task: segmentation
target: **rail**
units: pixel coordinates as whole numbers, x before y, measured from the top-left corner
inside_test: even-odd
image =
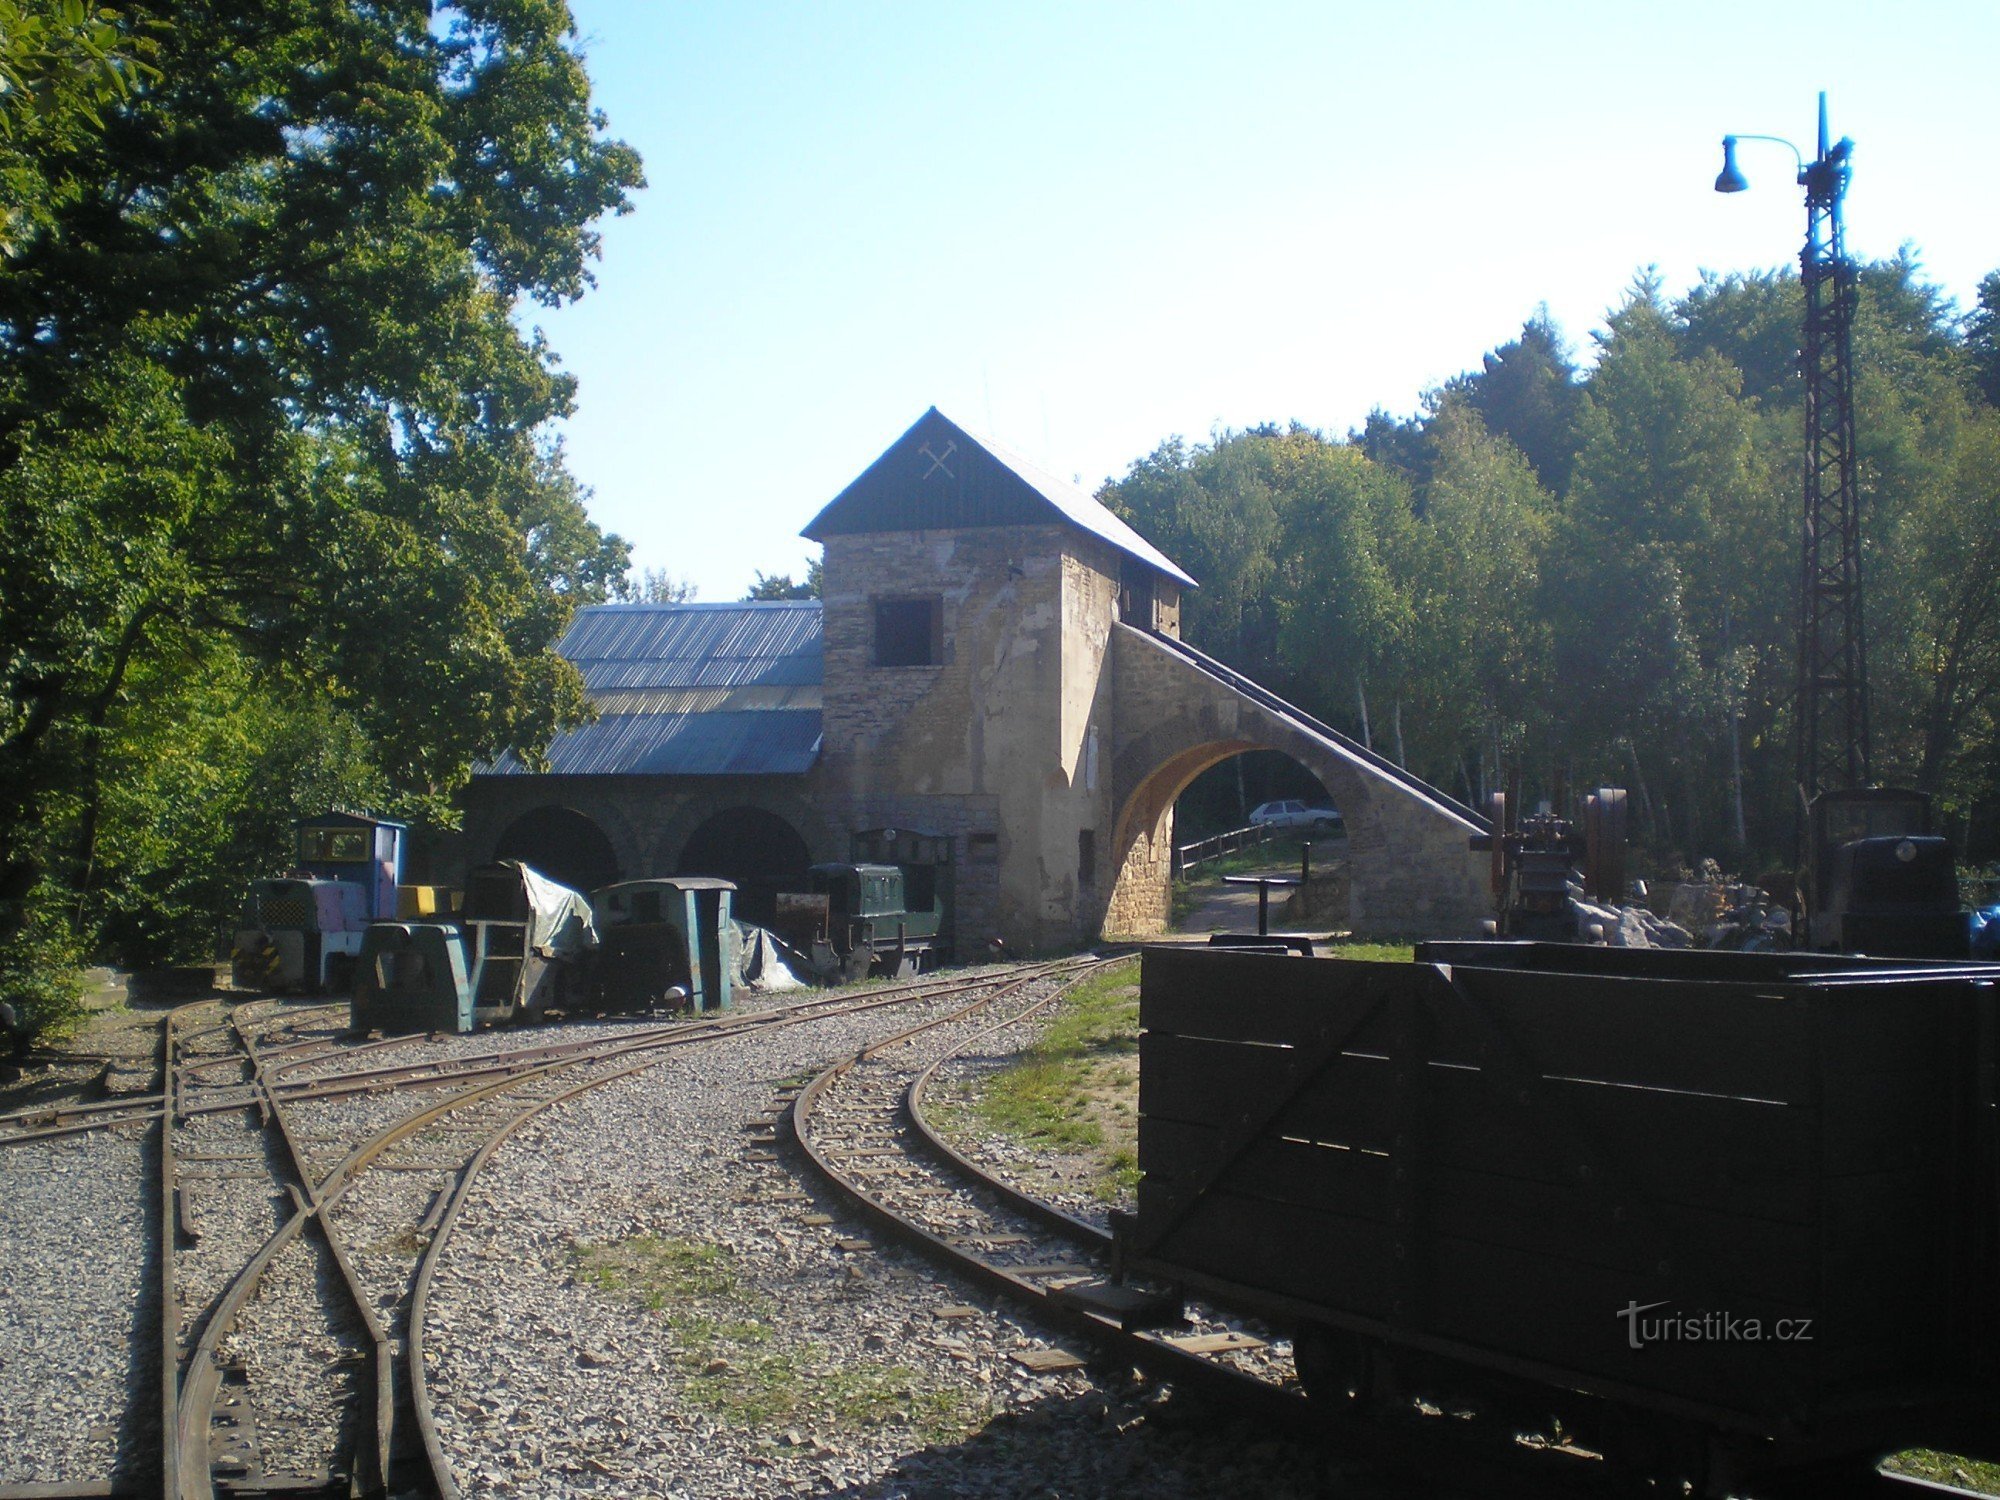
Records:
[[[1279,831],[1275,826],[1266,824],[1250,826],[1222,833],[1184,845],[1175,846],[1173,852],[1173,875],[1178,878],[1213,860],[1248,848],[1264,846],[1274,839]]]
[[[1472,824],[1475,832],[1490,832],[1490,821],[1478,811],[1428,783],[1386,757],[1328,725],[1249,678],[1177,638],[1155,630],[1145,630],[1146,635],[1205,674],[1215,678],[1267,710],[1293,722],[1413,794]]]

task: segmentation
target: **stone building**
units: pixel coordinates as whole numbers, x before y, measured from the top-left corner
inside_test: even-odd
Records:
[[[582,670],[601,717],[550,747],[548,771],[534,775],[509,757],[476,778],[467,792],[463,858],[520,857],[575,886],[673,872],[728,875],[743,888],[740,905],[756,920],[818,860],[885,859],[926,871],[945,893],[958,955],[976,957],[995,936],[1023,953],[1160,930],[1166,920],[1173,797],[1202,769],[1245,748],[1276,744],[1318,773],[1345,812],[1356,852],[1355,901],[1363,926],[1470,923],[1482,901],[1465,838],[1477,819],[1349,742],[1269,703],[1178,642],[1180,591],[1195,581],[1091,496],[931,410],[811,521],[803,534],[823,544],[823,602],[606,606],[583,610],[560,647]]]

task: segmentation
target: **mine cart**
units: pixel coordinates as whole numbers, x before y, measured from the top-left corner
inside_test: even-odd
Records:
[[[774,929],[785,942],[808,959],[815,976],[827,980],[855,980],[871,974],[912,974],[934,963],[944,916],[942,901],[933,894],[927,905],[912,910],[906,896],[906,873],[901,867],[882,863],[819,864],[810,868],[806,893],[780,893]]]
[[[399,822],[331,812],[296,824],[296,863],[286,875],[253,881],[232,946],[232,981],[241,988],[342,992],[349,987],[368,923],[396,915],[406,827]]]
[[[460,920],[453,923],[375,923],[369,929],[361,953],[351,1006],[354,1029],[471,1031],[476,1025],[538,1019],[548,1008],[564,1009],[578,968],[599,943],[587,898],[515,861],[476,869],[469,878]]]
[[[1522,943],[1426,944],[1415,963],[1356,962],[1194,949],[1149,948],[1142,959],[1139,1202],[1117,1227],[1120,1264],[1294,1330],[1301,1373],[1316,1399],[1522,1392],[1614,1455],[1659,1451],[1661,1433],[1678,1434],[1675,1463],[1741,1470],[1918,1445],[1991,1454],[2000,1410],[1995,1105],[1997,967],[1856,960],[1825,955],[1668,952]]]
[[[735,929],[730,916],[735,883],[715,877],[683,876],[622,882],[595,890],[590,898],[601,941],[595,961],[597,1004],[608,1010],[690,1009],[696,1012],[726,1007],[730,1003]]]

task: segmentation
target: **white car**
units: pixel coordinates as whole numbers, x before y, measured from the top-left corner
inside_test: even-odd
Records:
[[[1342,830],[1342,814],[1332,807],[1309,805],[1301,800],[1287,799],[1265,802],[1248,814],[1251,825],[1306,829],[1316,833],[1330,833]]]

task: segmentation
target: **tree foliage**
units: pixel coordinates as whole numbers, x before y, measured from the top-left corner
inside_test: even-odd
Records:
[[[823,597],[823,576],[821,559],[816,558],[809,561],[806,577],[802,582],[794,582],[790,574],[765,575],[761,570],[756,571],[754,582],[744,597],[745,601],[773,601],[819,599]]]
[[[12,112],[0,148],[7,226],[0,299],[0,850],[11,897],[54,878],[76,913],[150,952],[195,952],[243,864],[275,856],[264,836],[335,791],[379,807],[444,819],[470,766],[511,746],[529,755],[586,711],[579,678],[551,649],[573,610],[622,581],[626,548],[592,524],[546,426],[572,408],[573,383],[514,317],[520,305],[571,300],[588,287],[598,221],[641,183],[636,155],[603,134],[563,1],[131,3],[70,26],[71,7],[18,1],[47,20],[41,51],[24,57],[9,30],[4,66],[54,79],[69,108]],[[301,735],[343,752],[338,784],[298,775]],[[225,823],[261,828],[253,853]]]
[[[1543,312],[1472,371],[1429,393],[1412,419],[1377,411],[1343,442],[1294,428],[1218,434],[1204,445],[1168,440],[1103,495],[1203,582],[1183,610],[1188,637],[1440,783],[1474,796],[1495,786],[1503,763],[1520,763],[1537,794],[1604,781],[1631,786],[1641,835],[1681,856],[1786,857],[1791,833],[1800,491],[1799,283],[1792,273],[1710,275],[1676,300],[1647,272],[1609,317],[1584,372]],[[1877,775],[1930,790],[1983,858],[2000,850],[2000,414],[1995,408],[2000,272],[1981,284],[1979,307],[1963,321],[1906,254],[1862,269],[1855,347],[1863,536]]]

